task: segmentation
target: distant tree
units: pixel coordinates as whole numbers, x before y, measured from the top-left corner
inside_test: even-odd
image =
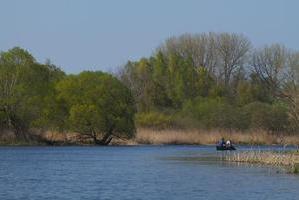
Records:
[[[170,54],[175,54],[185,59],[191,59],[193,67],[204,67],[209,73],[213,72],[216,66],[217,62],[216,35],[215,33],[211,33],[207,34],[184,34],[178,37],[172,37],[166,40],[157,50],[161,52],[168,57]]]
[[[182,68],[180,56],[177,55],[173,53],[169,55],[168,61],[169,75],[167,91],[170,98],[172,102],[173,107],[177,109],[178,108],[180,108],[184,98],[184,79],[182,71],[185,69],[182,69]]]
[[[298,80],[299,58],[299,53],[291,51],[282,45],[274,44],[255,51],[253,55],[252,61],[252,65],[255,72],[266,88],[271,92],[272,96],[285,101],[289,104],[290,107],[289,112],[290,116],[294,122],[294,124],[299,124],[298,99],[299,84]]]
[[[153,91],[154,85],[152,75],[153,77],[153,72],[151,60],[147,59],[144,58],[137,62],[128,62],[124,67],[119,76],[121,80],[131,91],[133,95],[136,102],[138,111],[142,112],[145,111],[149,111],[149,110],[153,103]]]
[[[168,85],[169,71],[167,63],[167,59],[160,50],[153,58],[153,63],[152,61],[153,69],[153,73],[152,77],[153,81],[153,104],[157,107],[171,107],[172,104],[171,100],[168,95],[167,92],[169,89]]]
[[[298,130],[299,126],[299,53],[295,51],[289,58],[289,64],[290,68],[288,72],[287,81],[284,87],[285,95],[286,102],[289,104],[289,112],[292,123],[293,121],[292,126],[293,130]]]
[[[249,40],[242,35],[234,34],[222,33],[218,35],[217,36],[217,42],[216,44],[220,61],[219,66],[219,72],[221,77],[223,77],[225,86],[228,87],[231,80],[232,75],[239,69],[243,66],[246,56],[246,55],[249,51],[251,46]]]
[[[252,59],[252,65],[255,72],[258,76],[263,82],[266,87],[271,91],[273,96],[281,96],[282,88],[285,81],[287,77],[287,68],[288,68],[287,64],[288,54],[288,50],[282,45],[275,44],[270,46],[265,46],[264,48],[254,51]]]
[[[250,41],[243,34],[227,33],[204,33],[202,34],[185,34],[167,39],[150,58],[143,58],[135,62],[128,62],[122,72],[121,81],[130,88],[136,101],[138,112],[145,113],[143,117],[159,111],[162,115],[172,113],[184,113],[187,104],[191,108],[188,117],[208,127],[215,127],[244,129],[254,127],[257,122],[250,125],[247,113],[242,108],[254,104],[253,109],[272,110],[268,112],[253,114],[256,116],[265,114],[265,119],[273,113],[283,116],[283,109],[278,108],[274,113],[273,106],[279,102],[287,106],[289,117],[293,122],[294,130],[298,129],[299,119],[299,80],[299,56],[298,52],[288,50],[284,46],[274,44],[261,49],[252,49]],[[198,118],[198,114],[193,116],[191,112],[198,113],[197,108],[204,110],[203,119]],[[269,124],[274,124],[269,120],[260,127],[273,130]],[[179,123],[180,118],[174,120]],[[288,122],[281,120],[289,126]],[[218,102],[220,98],[224,102]],[[196,102],[201,99],[201,103]],[[141,119],[150,119],[144,117]]]
[[[196,73],[198,77],[197,77],[198,79],[196,83],[196,87],[197,95],[199,96],[206,97],[210,94],[211,90],[215,85],[216,84],[215,81],[211,75],[210,77],[208,70],[205,68],[198,68],[197,73]]]

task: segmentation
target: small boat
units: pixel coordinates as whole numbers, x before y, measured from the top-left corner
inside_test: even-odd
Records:
[[[233,145],[226,147],[228,146],[221,146],[217,145],[216,147],[217,151],[233,150],[237,150],[236,149]]]

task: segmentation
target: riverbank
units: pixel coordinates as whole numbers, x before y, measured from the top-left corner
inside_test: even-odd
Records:
[[[194,145],[208,145],[215,144],[221,138],[230,139],[234,144],[251,145],[299,145],[299,134],[295,135],[279,134],[270,134],[262,130],[242,132],[238,131],[216,130],[211,131],[194,129],[190,130],[178,129],[166,129],[160,130],[145,128],[138,128],[136,134],[135,138],[127,140],[126,139],[114,138],[111,143],[111,145],[140,145],[144,144],[151,145],[169,145],[173,144]],[[52,132],[54,131],[39,132],[35,131],[32,136],[34,139],[29,142],[16,139],[12,132],[2,132],[0,135],[0,145],[93,145],[93,141],[80,136],[80,134],[72,132]]]
[[[214,144],[218,142],[220,138],[230,139],[234,144],[255,145],[299,145],[299,135],[275,134],[270,134],[266,132],[261,130],[257,131],[251,131],[243,132],[237,131],[215,130],[211,131],[201,130],[163,130],[145,129],[141,128],[137,130],[136,138],[132,141],[138,144],[180,144],[195,145],[199,144],[204,145]]]
[[[283,167],[287,169],[290,173],[299,173],[299,152],[297,151],[283,152],[271,152],[253,151],[250,151],[246,152],[239,152],[231,154],[228,154],[224,159],[230,162],[235,162],[246,163],[259,164],[277,166]]]

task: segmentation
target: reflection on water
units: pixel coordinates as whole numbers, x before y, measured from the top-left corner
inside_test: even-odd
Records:
[[[142,146],[138,147],[4,147],[0,148],[0,199],[133,199],[232,199],[298,199],[299,193],[299,176],[283,173],[275,168],[225,162],[221,158],[230,152],[216,152],[215,147],[201,146]],[[253,147],[239,147],[239,151],[245,150]],[[273,147],[263,147],[259,150],[266,150]]]

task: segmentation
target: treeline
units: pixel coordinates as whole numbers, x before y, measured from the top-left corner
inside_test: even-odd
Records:
[[[17,140],[28,142],[37,140],[43,142],[52,143],[48,141],[39,134],[33,134],[35,131],[41,133],[47,130],[60,131],[61,133],[74,131],[80,134],[82,138],[93,142],[97,144],[109,144],[113,137],[129,138],[133,137],[135,133],[134,116],[136,110],[133,98],[129,89],[122,84],[118,79],[109,74],[101,72],[83,72],[77,75],[67,75],[59,68],[48,61],[44,64],[38,63],[30,53],[23,49],[16,47],[0,54],[0,137],[6,132],[13,132]]]
[[[40,63],[27,51],[17,47],[0,53],[0,141],[5,132],[12,132],[18,140],[28,141],[35,140],[52,143],[39,134],[49,130],[62,133],[71,132],[79,133],[81,140],[92,142],[96,144],[109,144],[113,138],[133,138],[136,132],[135,125],[143,127],[160,128],[188,128],[238,130],[261,129],[270,132],[293,133],[299,131],[299,52],[291,50],[279,44],[274,44],[255,49],[249,40],[242,35],[225,33],[209,33],[193,35],[188,34],[167,39],[151,57],[141,59],[135,62],[129,61],[119,72],[116,76],[101,72],[83,72],[77,75],[66,75],[61,69],[50,62]]]
[[[166,128],[233,129],[237,130],[262,129],[271,132],[297,132],[299,123],[299,52],[288,49],[282,45],[276,44],[267,45],[261,48],[254,48],[249,40],[241,34],[217,33],[209,33],[207,34],[185,34],[181,36],[167,39],[150,58],[143,58],[136,62],[130,61],[121,69],[118,75],[120,80],[131,90],[136,102],[138,113],[136,119],[139,126]]]

